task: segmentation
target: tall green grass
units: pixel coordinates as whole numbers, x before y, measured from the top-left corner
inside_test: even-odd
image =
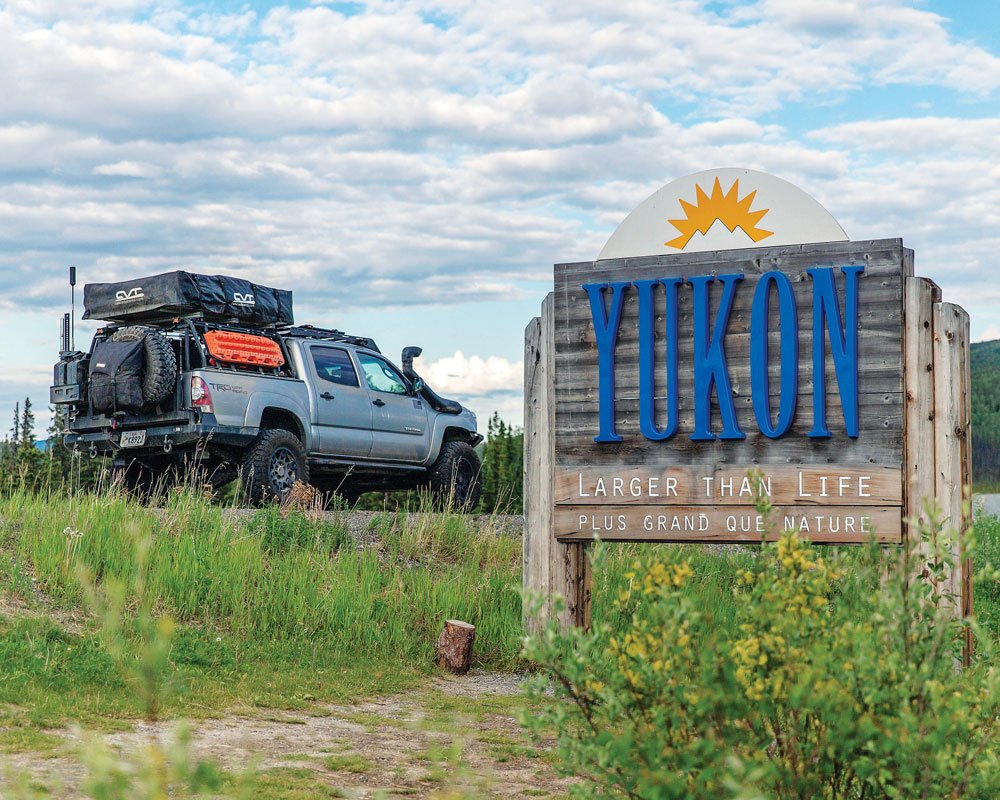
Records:
[[[343,521],[320,521],[272,508],[243,515],[214,506],[195,493],[174,492],[162,510],[146,508],[119,494],[79,495],[69,498],[16,492],[0,500],[0,545],[5,553],[6,585],[15,592],[29,594],[28,573],[37,581],[33,587],[66,608],[83,604],[77,566],[82,565],[98,583],[109,576],[124,582],[135,571],[135,542],[148,538],[152,542],[145,569],[148,590],[157,608],[182,624],[202,626],[256,641],[310,641],[368,658],[404,659],[427,663],[444,618],[462,618],[477,626],[477,656],[482,666],[511,667],[520,649],[519,540],[480,523],[473,531],[467,518],[457,515],[394,517],[375,520],[378,545],[359,549],[351,544]]]
[[[217,507],[194,491],[174,491],[159,510],[146,507],[111,489],[100,494],[42,495],[19,491],[0,497],[0,579],[7,591],[31,598],[37,591],[66,609],[84,606],[77,564],[83,565],[98,583],[107,576],[125,582],[135,571],[135,542],[150,540],[145,580],[157,611],[171,616],[190,632],[218,631],[256,651],[292,653],[320,648],[374,662],[429,665],[438,632],[445,618],[461,618],[477,626],[476,659],[481,668],[516,668],[521,644],[521,538],[503,533],[499,522],[453,514],[376,514],[360,548],[350,539],[344,513],[320,520],[274,508],[243,512]],[[720,625],[732,625],[737,611],[732,593],[737,575],[749,567],[756,554],[753,546],[727,549],[677,545],[695,572],[686,588]],[[628,588],[628,567],[646,549],[666,546],[620,544],[606,546],[594,569],[593,620],[618,626],[610,601]],[[1000,566],[1000,521],[985,517],[977,520],[978,564]],[[976,611],[987,631],[995,638],[1000,627],[1000,591],[995,582],[977,585]]]
[[[974,573],[979,576],[974,585],[973,611],[983,629],[1000,643],[1000,582],[995,574],[990,575],[987,567],[992,567],[992,571],[1000,570],[1000,517],[995,516],[979,515],[976,519],[974,528],[976,544],[974,563]]]

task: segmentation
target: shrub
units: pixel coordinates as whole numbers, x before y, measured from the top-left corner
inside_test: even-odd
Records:
[[[1000,796],[1000,749],[997,736],[1000,707],[1000,678],[989,639],[983,638],[972,668],[958,670],[964,627],[945,613],[947,601],[932,590],[933,568],[914,578],[915,552],[907,546],[897,555],[883,555],[875,545],[847,554],[813,548],[790,532],[762,547],[758,558],[738,576],[736,624],[719,625],[685,588],[693,573],[681,549],[646,551],[634,564],[613,606],[625,625],[559,634],[553,630],[526,645],[526,655],[542,667],[536,693],[554,683],[556,696],[571,702],[552,703],[524,723],[540,732],[556,730],[562,769],[586,779],[576,790],[580,796],[650,798],[991,798]],[[927,542],[942,540],[937,531],[923,531]],[[595,560],[608,558],[598,545]]]

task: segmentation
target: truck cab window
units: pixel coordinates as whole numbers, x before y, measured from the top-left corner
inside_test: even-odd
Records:
[[[338,348],[313,346],[311,350],[312,358],[318,377],[323,380],[342,385],[357,387],[359,383],[355,370],[349,355],[345,350]]]
[[[379,358],[358,352],[357,355],[368,386],[375,391],[403,395],[408,394],[408,388],[404,379],[398,371],[387,362]]]

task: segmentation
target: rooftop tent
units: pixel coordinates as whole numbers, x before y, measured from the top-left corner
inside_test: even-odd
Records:
[[[183,316],[197,316],[208,321],[237,323],[258,326],[293,324],[292,292],[256,284],[243,279],[224,276],[210,276],[180,271],[120,282],[87,284],[84,288],[84,319],[99,319],[114,322],[150,323]]]

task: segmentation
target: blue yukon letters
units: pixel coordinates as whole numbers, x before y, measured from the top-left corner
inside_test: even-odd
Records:
[[[711,392],[714,384],[718,398],[723,425],[722,439],[743,439],[746,435],[740,430],[736,417],[724,347],[724,341],[737,283],[743,280],[743,274],[729,274],[718,278],[723,284],[722,299],[711,336],[708,331],[709,321],[709,285],[717,280],[709,275],[690,278],[693,290],[694,346],[694,392],[695,414],[694,431],[691,435],[691,440],[712,440],[717,438],[711,430]]]
[[[670,438],[678,431],[678,285],[684,282],[680,277],[671,279],[634,281],[638,292],[639,370],[640,396],[640,430],[647,439],[658,441]],[[658,284],[664,286],[666,291],[664,322],[666,354],[667,419],[664,429],[660,430],[656,424],[655,412],[654,301],[653,291]]]
[[[751,387],[755,416],[761,432],[769,438],[778,438],[787,432],[793,421],[796,405],[798,378],[798,333],[797,310],[791,282],[785,274],[773,271],[764,274],[758,283],[755,291],[751,313]],[[776,287],[779,301],[779,315],[781,359],[780,399],[777,423],[772,425],[769,395],[768,368],[769,363],[768,336],[770,289],[772,284]]]
[[[814,425],[809,437],[828,437],[832,435],[826,425],[826,413],[824,328],[828,327],[835,370],[842,402],[845,425],[849,437],[859,436],[858,377],[858,278],[865,268],[858,266],[840,268],[846,277],[845,320],[841,319],[833,273],[830,268],[816,268],[807,270],[814,283],[813,304]]]
[[[615,373],[618,336],[627,294],[634,287],[637,294],[639,401],[639,430],[646,439],[659,442],[675,436],[679,427],[679,295],[684,282],[691,285],[693,365],[693,429],[689,437],[696,441],[744,439],[735,408],[725,345],[733,304],[744,274],[583,284],[588,296],[598,352],[599,392],[599,430],[595,443],[622,442],[615,425]],[[760,432],[771,439],[788,434],[796,415],[800,345],[798,310],[791,280],[781,271],[765,272],[755,285],[750,318],[750,383],[754,416]],[[827,424],[825,365],[828,334],[847,436],[859,436],[858,369],[859,278],[865,269],[860,266],[840,267],[844,280],[843,314],[838,296],[835,272],[830,266],[807,269],[812,285],[813,426],[808,435],[815,438],[832,436]],[[771,407],[769,378],[772,295],[776,295],[780,378],[777,417]],[[656,394],[659,375],[655,352],[658,295],[663,295],[663,337],[665,344],[662,385],[665,395]],[[712,392],[716,394],[722,429],[717,435],[712,429]],[[666,416],[661,425],[656,418],[656,396],[666,397]],[[718,310],[712,317],[712,292],[719,292]]]
[[[631,286],[631,282],[618,282],[607,284],[589,284],[583,286],[589,297],[599,356],[599,433],[594,442],[619,442],[623,440],[615,432],[614,410],[615,392],[614,386],[615,378],[614,366],[618,332],[624,303],[625,291]],[[611,289],[611,301],[609,311],[605,306],[603,295],[605,289]]]

